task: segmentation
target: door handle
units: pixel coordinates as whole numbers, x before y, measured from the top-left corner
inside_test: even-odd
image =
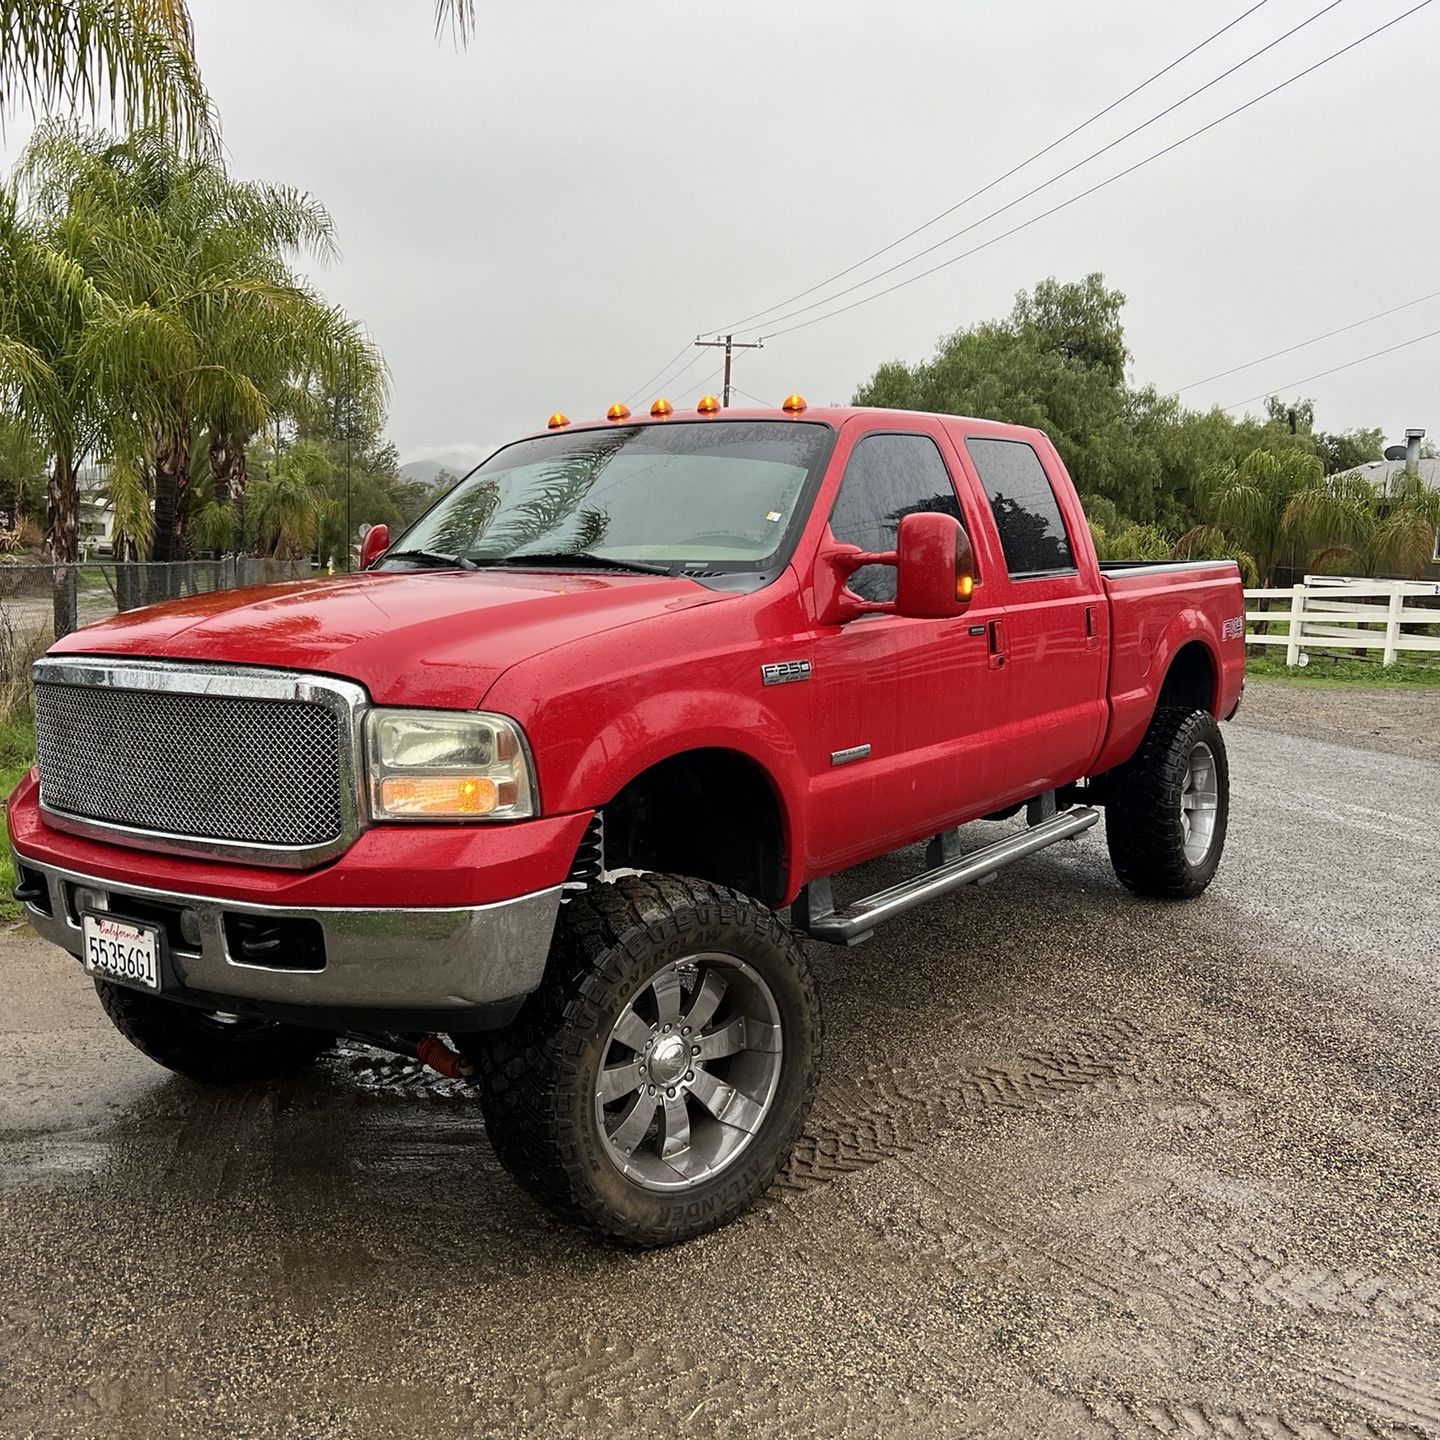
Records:
[[[1097,631],[1097,607],[1093,605],[1086,605],[1084,612],[1086,643],[1086,648],[1092,650],[1098,648],[1099,641]]]
[[[1003,622],[996,618],[988,623],[988,663],[990,669],[995,670],[1003,668],[1006,662],[1005,641]]]

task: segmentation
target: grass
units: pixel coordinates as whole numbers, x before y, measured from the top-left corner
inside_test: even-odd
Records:
[[[33,722],[26,716],[0,721],[0,808],[5,803],[19,781],[33,763],[34,747]],[[14,900],[12,894],[14,883],[13,867],[9,847],[7,843],[0,846],[0,920],[11,920],[21,916],[21,908]]]
[[[1282,655],[1265,654],[1247,659],[1246,670],[1247,678],[1263,678],[1303,687],[1360,686],[1378,688],[1440,687],[1440,664],[1399,661],[1390,666],[1383,666],[1379,660],[1361,660],[1310,652],[1310,664],[1303,668],[1286,666]]]

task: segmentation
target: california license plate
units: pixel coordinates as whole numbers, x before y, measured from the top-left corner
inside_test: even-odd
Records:
[[[129,986],[156,991],[161,988],[158,931],[153,928],[95,913],[85,913],[82,918],[83,965],[86,973]]]

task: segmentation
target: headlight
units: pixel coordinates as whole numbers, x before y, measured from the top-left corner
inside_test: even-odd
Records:
[[[371,813],[378,820],[507,820],[534,815],[534,782],[525,745],[518,727],[500,715],[381,708],[368,714],[366,724]]]

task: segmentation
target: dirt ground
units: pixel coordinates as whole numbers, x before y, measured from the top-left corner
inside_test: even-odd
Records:
[[[1440,694],[1300,691],[1255,684],[1229,737],[1235,781],[1230,844],[1214,887],[1183,908],[1133,901],[1114,883],[1098,831],[896,923],[853,953],[815,948],[827,1014],[826,1080],[795,1162],[761,1207],[729,1229],[670,1251],[631,1255],[584,1238],[542,1216],[494,1163],[474,1104],[453,1084],[347,1049],[305,1077],[247,1091],[206,1092],[154,1068],[113,1033],[74,963],[19,931],[0,940],[0,1432],[56,1437],[287,1436],[1068,1436],[1393,1437],[1440,1434],[1440,884]]]

